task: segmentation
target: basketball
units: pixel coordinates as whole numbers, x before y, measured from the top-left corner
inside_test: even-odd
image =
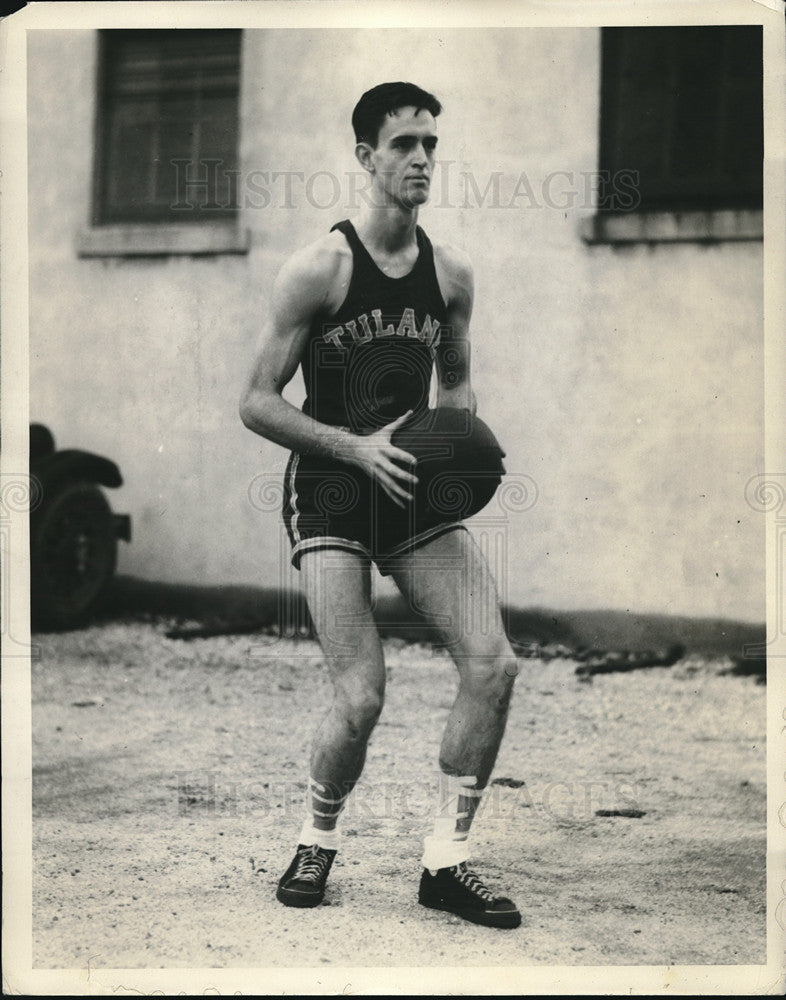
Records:
[[[417,460],[415,471],[419,481],[414,490],[416,521],[421,528],[463,519],[479,512],[490,502],[500,483],[505,470],[503,459],[505,453],[488,425],[479,416],[473,416],[468,409],[438,408],[428,410],[421,416],[405,424],[392,434],[392,443],[413,455]]]

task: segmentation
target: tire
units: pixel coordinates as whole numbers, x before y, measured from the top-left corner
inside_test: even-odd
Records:
[[[105,587],[115,570],[117,554],[117,542],[111,508],[100,489],[90,483],[73,482],[57,485],[31,520],[31,617],[35,628],[66,629],[83,624],[98,607]]]

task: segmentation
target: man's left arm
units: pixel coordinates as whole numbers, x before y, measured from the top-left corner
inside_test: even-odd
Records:
[[[468,409],[475,415],[477,405],[470,378],[470,350],[469,327],[473,304],[474,284],[472,267],[468,257],[462,251],[442,246],[435,254],[438,276],[447,308],[446,321],[440,332],[440,336],[435,353],[437,381],[437,406]]]

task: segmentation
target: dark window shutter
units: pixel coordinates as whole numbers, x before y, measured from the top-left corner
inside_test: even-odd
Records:
[[[763,130],[763,97],[762,31],[760,26],[603,28],[600,152],[601,174],[608,179],[601,192],[600,210],[614,211],[624,207],[615,202],[615,175],[639,173],[639,211],[762,207]]]
[[[238,118],[240,31],[234,30],[101,31],[101,92],[99,104],[95,221],[99,223],[161,221],[187,222],[230,217],[237,211],[234,175],[238,165]]]

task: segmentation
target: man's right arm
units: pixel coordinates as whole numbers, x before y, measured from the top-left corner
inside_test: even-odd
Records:
[[[319,423],[282,398],[281,393],[294,375],[307,345],[313,319],[325,304],[329,290],[333,262],[330,255],[313,248],[308,248],[296,254],[285,263],[274,284],[269,317],[264,328],[261,346],[240,401],[240,415],[243,422],[250,430],[282,446],[304,454],[314,454],[349,462],[353,436],[342,429]]]
[[[315,420],[285,400],[281,394],[295,373],[308,343],[311,326],[316,316],[328,308],[331,286],[338,268],[338,255],[322,247],[313,246],[296,254],[284,265],[274,285],[269,319],[266,324],[261,346],[240,402],[240,416],[246,427],[263,437],[296,452],[327,457],[358,466],[379,483],[399,506],[412,498],[408,488],[417,478],[397,463],[414,464],[414,456],[390,443],[391,434],[410,414],[405,414],[373,434],[361,436]]]

